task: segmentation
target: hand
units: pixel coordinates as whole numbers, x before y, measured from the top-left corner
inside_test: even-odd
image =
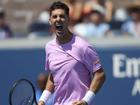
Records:
[[[44,105],[46,104],[42,101],[40,101],[39,100],[38,105]]]
[[[77,100],[73,102],[72,105],[88,105],[87,102],[86,102],[82,100]]]

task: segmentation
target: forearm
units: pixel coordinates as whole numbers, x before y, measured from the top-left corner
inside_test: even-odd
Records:
[[[48,80],[46,84],[46,87],[41,96],[39,100],[39,101],[38,105],[45,105],[45,103],[46,103],[53,92],[54,90],[54,84],[52,75],[50,74],[48,78]]]
[[[52,94],[54,91],[54,86],[55,88],[53,78],[51,73],[48,77],[48,80],[47,81],[45,90],[47,90],[51,92]]]
[[[89,90],[94,91],[92,92],[97,93],[102,86],[105,80],[105,75],[102,69],[99,70],[95,72],[97,73],[95,73],[90,86]]]
[[[102,86],[105,80],[105,75],[102,69],[99,70],[94,73],[94,76],[89,89],[86,93],[82,100],[88,104],[90,104],[94,98],[96,93],[97,93]]]

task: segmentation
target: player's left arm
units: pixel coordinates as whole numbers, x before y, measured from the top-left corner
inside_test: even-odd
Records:
[[[94,72],[93,74],[93,78],[91,82],[89,90],[87,91],[83,99],[81,100],[83,100],[83,104],[80,105],[86,105],[90,104],[93,100],[97,92],[99,91],[103,84],[106,78],[103,68],[100,68],[100,69]]]
[[[100,69],[96,71],[93,75],[94,75],[90,86],[89,90],[94,92],[96,94],[102,86],[104,82],[106,77],[104,72],[102,67],[101,69],[100,67]]]
[[[90,87],[84,98],[81,100],[74,101],[72,105],[88,105],[94,98],[96,93],[99,91],[103,84],[106,78],[105,74],[102,67],[101,69],[100,67],[100,69],[95,72],[94,72],[92,81],[90,85]]]
[[[100,59],[96,51],[92,46],[88,46],[84,52],[83,57],[83,61],[86,66],[90,72],[91,73],[93,73],[93,77],[91,83],[89,87],[89,89],[86,93],[82,100],[74,101],[75,102],[71,105],[86,105],[90,104],[93,100],[95,96],[95,94],[99,91],[102,86],[104,82],[106,77],[100,61]]]

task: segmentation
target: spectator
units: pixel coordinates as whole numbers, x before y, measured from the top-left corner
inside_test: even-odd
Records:
[[[49,16],[48,7],[46,5],[43,10],[39,13],[38,17],[38,21],[44,23],[48,24],[49,22]]]
[[[128,7],[127,10],[130,17],[130,20],[129,20],[122,25],[122,30],[123,34],[130,36],[136,37],[140,37],[140,4],[133,5],[131,4],[132,5]]]
[[[112,0],[106,0],[105,3],[105,7],[104,5],[105,9],[105,13],[106,11],[105,16],[105,21],[108,22],[112,21],[114,8],[114,4],[113,4]]]
[[[85,13],[89,13],[92,9],[97,8],[99,8],[101,11],[101,8],[104,13],[104,17],[106,22],[110,22],[112,19],[112,18],[114,7],[112,0],[88,0],[85,4],[83,11]]]
[[[103,9],[101,6],[100,9],[98,4],[97,8],[95,8],[85,17],[87,18],[88,16],[88,18],[87,20],[86,18],[86,22],[75,25],[74,29],[73,27],[74,32],[78,34],[87,38],[96,37],[103,37],[109,34],[110,28],[108,24],[104,22],[104,14]],[[88,20],[88,23],[87,21]],[[84,36],[85,35],[87,36]]]
[[[6,22],[5,17],[6,19],[5,15],[6,15],[4,10],[1,8],[0,9],[0,39],[2,39],[11,38],[12,36],[12,32],[10,28]]]
[[[117,21],[122,21],[122,22],[127,20],[128,19],[128,15],[126,9],[124,8],[120,8],[116,9],[116,10],[114,14],[114,20]]]
[[[29,31],[28,38],[33,39],[38,37],[42,37],[51,36],[52,32],[51,34],[51,29],[49,24],[47,24],[42,22],[36,21],[34,22],[29,25]]]
[[[110,29],[113,35],[115,35],[117,37],[118,36],[122,36],[121,28],[123,23],[128,19],[128,16],[125,8],[123,7],[124,8],[120,7],[122,8],[117,8],[114,12],[113,19],[110,21],[108,23],[110,27]]]
[[[46,8],[42,10],[38,16],[38,18],[29,25],[29,33],[28,37],[32,39],[33,38],[40,37],[51,36],[52,33],[51,30],[49,22],[49,16],[48,9],[46,6]]]
[[[76,24],[80,21],[81,21],[83,8],[84,4],[84,0],[64,0],[68,5],[70,8],[70,20],[71,18],[70,23],[70,27],[75,25]]]

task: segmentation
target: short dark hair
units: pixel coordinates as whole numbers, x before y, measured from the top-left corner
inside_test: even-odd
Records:
[[[49,10],[50,14],[49,12],[50,16],[51,16],[53,10],[58,9],[63,9],[68,16],[69,16],[69,8],[65,3],[58,1],[54,2],[50,7]]]

